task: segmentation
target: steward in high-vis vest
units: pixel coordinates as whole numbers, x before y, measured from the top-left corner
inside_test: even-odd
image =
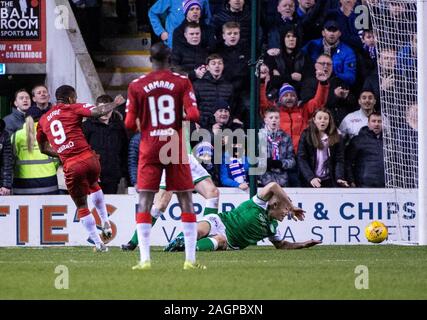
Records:
[[[41,153],[36,138],[36,127],[37,125],[31,116],[27,116],[23,128],[15,132],[11,138],[14,160],[14,167],[13,190],[13,195],[39,195],[58,194],[57,170],[58,164],[57,160]]]

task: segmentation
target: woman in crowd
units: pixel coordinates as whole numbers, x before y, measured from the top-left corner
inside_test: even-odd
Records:
[[[309,123],[309,127],[303,131],[300,140],[298,150],[298,159],[297,163],[299,167],[304,185],[316,188],[325,187],[349,187],[348,183],[344,179],[344,149],[343,142],[334,123],[334,121],[329,110],[321,108],[314,113]]]

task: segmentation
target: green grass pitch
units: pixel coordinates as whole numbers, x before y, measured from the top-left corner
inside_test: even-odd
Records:
[[[24,248],[0,248],[0,299],[185,299],[189,300],[248,299],[274,300],[299,299],[427,299],[427,247],[379,245],[367,246],[326,246],[290,251],[277,250],[272,247],[251,247],[241,251],[213,252],[197,252],[198,259],[209,268],[204,271],[182,271],[184,253],[165,253],[158,247],[152,248],[152,271],[132,271],[131,267],[135,264],[138,258],[138,251],[130,252],[122,252],[117,248],[112,248],[106,253],[94,253],[90,247]],[[68,268],[68,289],[55,289],[55,280],[64,273],[55,273],[55,269],[59,264]],[[361,274],[355,271],[358,265],[366,266],[363,275],[367,275],[369,289],[357,289],[355,283]]]

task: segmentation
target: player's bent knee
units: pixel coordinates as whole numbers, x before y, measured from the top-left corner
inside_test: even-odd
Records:
[[[207,180],[205,181],[209,183],[207,183],[204,185],[206,192],[206,198],[209,199],[214,198],[218,198],[219,196],[219,191],[217,187],[216,187],[212,181],[213,180]]]
[[[200,239],[208,236],[210,231],[210,224],[206,221],[199,221],[197,225],[197,229],[198,237],[196,238]]]
[[[208,178],[201,181],[195,185],[195,187],[196,191],[200,193],[205,199],[218,198],[219,196],[219,191],[218,189],[213,182],[211,178]]]
[[[77,208],[78,209],[87,207],[87,196],[73,196],[72,199],[74,202]]]

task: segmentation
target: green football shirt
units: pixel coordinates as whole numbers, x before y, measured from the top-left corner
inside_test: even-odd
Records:
[[[226,227],[226,233],[229,246],[235,249],[242,249],[250,245],[256,245],[258,242],[267,237],[274,241],[280,241],[280,235],[277,229],[278,223],[277,219],[269,218],[267,208],[268,203],[257,196],[254,196],[253,198],[244,202],[231,211],[219,213],[220,218]]]

